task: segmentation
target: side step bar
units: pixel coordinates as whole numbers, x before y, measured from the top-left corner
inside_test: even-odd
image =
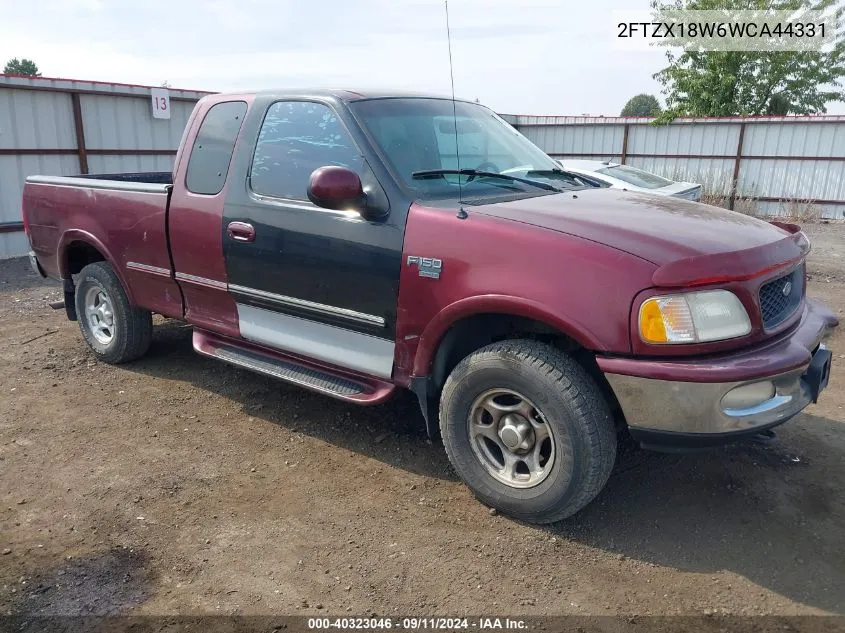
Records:
[[[298,386],[339,399],[362,405],[369,405],[381,403],[389,397],[395,389],[395,385],[376,379],[366,378],[340,370],[327,368],[296,357],[265,349],[244,341],[225,337],[195,328],[193,335],[193,348],[199,353],[254,372],[270,376]]]

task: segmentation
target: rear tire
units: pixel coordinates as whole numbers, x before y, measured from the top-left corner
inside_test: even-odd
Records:
[[[446,452],[456,471],[482,502],[518,519],[534,523],[550,523],[564,519],[576,513],[596,497],[608,480],[616,457],[616,433],[609,407],[598,385],[574,359],[553,347],[531,340],[510,340],[491,344],[473,353],[458,364],[446,381],[440,402],[440,426]]]
[[[112,266],[105,262],[95,262],[84,267],[80,273],[76,284],[75,303],[78,320],[83,337],[88,345],[100,360],[113,365],[137,359],[148,351],[152,337],[152,312],[132,306]]]

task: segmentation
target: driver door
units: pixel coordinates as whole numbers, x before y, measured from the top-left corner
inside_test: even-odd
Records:
[[[326,165],[340,165],[360,173],[366,168],[360,150],[331,105],[315,101],[295,100],[268,103],[260,129],[243,192],[231,194],[225,207],[223,242],[229,289],[237,304],[241,335],[248,340],[383,378],[391,377],[394,347],[394,330],[403,234],[402,229],[388,222],[368,222],[354,212],[322,209],[309,202],[306,191],[312,171]]]

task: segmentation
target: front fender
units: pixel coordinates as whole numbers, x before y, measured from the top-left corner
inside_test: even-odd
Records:
[[[427,376],[430,367],[441,341],[450,327],[462,319],[481,314],[502,314],[527,318],[541,322],[565,334],[587,349],[603,350],[604,346],[585,324],[570,320],[562,319],[549,308],[538,302],[522,297],[503,295],[484,295],[464,298],[449,305],[436,314],[427,325],[419,339],[413,363],[412,376]]]
[[[485,215],[481,210],[474,210],[465,217],[442,208],[426,207],[414,204],[409,211],[400,274],[394,379],[404,385],[413,376],[425,376],[444,334],[457,321],[476,314],[505,314],[534,320],[568,336],[584,347],[598,352],[630,354],[629,318],[632,298],[641,290],[650,285],[655,265],[633,255],[575,236],[544,228]],[[438,258],[440,266],[436,275],[422,274],[416,262],[421,258]]]

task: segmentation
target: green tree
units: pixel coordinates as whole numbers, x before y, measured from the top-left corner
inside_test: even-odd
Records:
[[[667,2],[651,0],[652,10],[786,10],[795,12],[811,10],[833,10],[838,28],[837,39],[830,51],[667,51],[668,66],[654,75],[666,97],[667,107],[660,119],[667,121],[679,116],[725,116],[779,114],[807,114],[824,113],[828,102],[845,100],[845,38],[842,33],[842,23],[845,7],[836,0],[674,0]]]
[[[6,63],[3,72],[4,74],[23,75],[37,77],[41,75],[37,66],[32,60],[13,58]]]
[[[767,115],[782,116],[789,114],[791,107],[791,105],[787,99],[781,94],[777,93],[772,95],[767,107],[766,113]]]
[[[620,116],[639,116],[643,117],[650,116],[656,116],[661,113],[661,108],[659,102],[653,95],[642,93],[633,97],[626,103],[621,112]]]

